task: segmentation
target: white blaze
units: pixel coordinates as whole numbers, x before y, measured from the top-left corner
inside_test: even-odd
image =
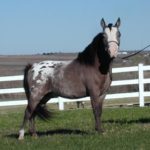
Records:
[[[116,57],[118,52],[118,47],[119,49],[117,42],[118,44],[117,37],[117,33],[118,31],[116,27],[112,27],[110,31],[110,28],[107,27],[105,30],[105,32],[107,35],[108,40],[108,44],[109,48],[108,49],[110,53],[111,57]]]

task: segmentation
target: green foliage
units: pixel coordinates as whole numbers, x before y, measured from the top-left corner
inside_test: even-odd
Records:
[[[130,150],[134,149],[139,150],[148,150],[150,146],[150,110],[149,106],[144,108],[110,108],[104,109],[102,118],[105,131],[102,135],[94,131],[94,120],[92,112],[90,109],[69,110],[65,111],[55,111],[56,114],[53,119],[47,122],[44,122],[38,119],[36,121],[37,129],[39,136],[37,139],[35,139],[29,135],[27,130],[24,141],[18,141],[17,139],[19,126],[23,118],[23,109],[11,110],[0,110],[0,150],[44,150],[48,149],[55,150],[81,150],[121,150]]]

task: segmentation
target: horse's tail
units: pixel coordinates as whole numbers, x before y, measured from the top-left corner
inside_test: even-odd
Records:
[[[41,103],[38,104],[34,112],[34,115],[38,115],[40,119],[41,118],[43,120],[47,120],[52,117],[52,115],[53,113],[47,110],[47,108],[46,107],[44,102],[43,104],[41,99]],[[30,89],[28,81],[28,72],[31,68],[32,66],[33,65],[29,64],[25,67],[24,72],[24,77],[23,84],[25,91],[26,96],[29,101],[30,98]]]
[[[46,105],[41,105],[39,104],[36,109],[35,114],[36,112],[36,116],[37,114],[39,118],[45,121],[53,117],[53,113],[47,109]]]
[[[24,77],[23,84],[25,91],[26,96],[29,101],[29,99],[30,93],[28,81],[28,72],[31,68],[32,66],[33,65],[29,64],[25,67],[24,72]]]

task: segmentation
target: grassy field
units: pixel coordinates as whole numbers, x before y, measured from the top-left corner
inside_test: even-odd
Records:
[[[48,122],[44,122],[38,119],[37,120],[37,128],[39,137],[36,139],[33,138],[27,133],[24,141],[17,141],[18,129],[23,117],[24,108],[20,107],[21,108],[10,108],[12,109],[4,108],[0,108],[0,150],[46,150],[46,149],[57,150],[61,149],[62,150],[109,150],[148,150],[150,146],[150,107],[140,108],[106,108],[104,109],[102,118],[105,131],[103,134],[99,134],[94,131],[94,122],[93,115],[91,109],[79,109],[62,111],[58,111],[54,110],[55,114],[54,118]]]

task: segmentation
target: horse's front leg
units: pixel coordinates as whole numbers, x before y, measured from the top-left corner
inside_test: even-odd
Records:
[[[95,119],[95,131],[96,129],[99,133],[103,132],[101,120],[101,116],[102,112],[103,102],[105,95],[103,96],[93,98],[95,97],[92,98],[91,96],[91,102],[93,110],[93,112]]]

